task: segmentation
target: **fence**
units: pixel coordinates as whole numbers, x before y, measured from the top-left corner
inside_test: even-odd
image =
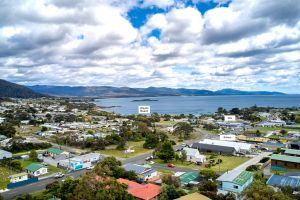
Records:
[[[7,184],[7,188],[10,189],[21,186],[28,184],[33,183],[38,181],[38,178],[36,177],[35,177],[22,181],[14,183],[11,183]]]

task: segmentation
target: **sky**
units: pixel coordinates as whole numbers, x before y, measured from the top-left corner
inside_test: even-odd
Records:
[[[300,5],[299,0],[38,0],[0,0],[0,78],[17,83],[27,85],[43,85],[98,86],[102,85],[136,87],[169,87],[176,88],[180,87],[215,90],[226,88],[230,88],[253,91],[258,90],[279,91],[289,93],[300,93]]]

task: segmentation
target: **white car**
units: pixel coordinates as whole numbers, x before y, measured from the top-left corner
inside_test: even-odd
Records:
[[[54,178],[60,178],[64,177],[64,174],[60,172],[59,172],[55,174]]]
[[[85,169],[90,170],[94,169],[94,166],[90,166]]]

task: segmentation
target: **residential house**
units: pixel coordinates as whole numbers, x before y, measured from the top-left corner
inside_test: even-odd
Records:
[[[14,174],[9,177],[10,179],[10,183],[15,183],[23,181],[28,180],[28,174],[24,172],[21,172],[23,173]]]
[[[285,149],[284,152],[285,155],[293,156],[300,157],[300,150],[292,149]]]
[[[186,160],[191,162],[198,163],[204,163],[205,161],[205,156],[200,154],[198,149],[191,148],[185,147],[183,150],[186,152],[187,158]]]
[[[92,164],[93,163],[98,162],[101,158],[100,154],[96,153],[90,153],[88,154],[82,155],[73,157],[69,159],[60,160],[59,163],[59,165],[64,167],[69,168],[73,170],[78,170],[87,168],[91,166]]]
[[[120,178],[116,180],[119,182],[128,186],[127,192],[136,198],[140,200],[157,200],[161,192],[160,187],[160,186],[153,184],[150,183],[146,184],[140,184],[136,182],[125,179]]]
[[[1,150],[0,148],[0,160],[8,158],[11,158],[12,157],[12,153],[8,152],[9,151]]]
[[[147,180],[158,175],[158,172],[155,170],[151,168],[143,166],[136,164],[129,163],[124,165],[123,164],[123,168],[127,171],[134,171],[138,176],[140,178],[144,181],[148,181]]]
[[[271,165],[272,169],[276,170],[277,169],[300,169],[300,157],[287,155],[281,154],[272,154],[271,157]]]
[[[218,193],[227,194],[225,193],[231,192],[236,193],[240,193],[242,192],[252,183],[253,179],[253,173],[251,172],[246,171],[242,170],[232,170],[223,174],[219,177],[217,178],[218,186]]]
[[[52,147],[47,149],[47,153],[52,157],[55,157],[63,153],[64,151],[64,150],[57,148]]]
[[[38,176],[48,173],[48,171],[47,167],[41,164],[36,163],[32,163],[25,168],[27,173],[30,175],[34,176]]]

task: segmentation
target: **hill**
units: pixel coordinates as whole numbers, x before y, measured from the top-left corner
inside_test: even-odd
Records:
[[[13,83],[0,79],[0,97],[4,97],[19,98],[37,98],[46,96],[39,93],[35,92],[29,88],[28,88],[24,86]]]
[[[34,86],[29,86],[33,91],[44,94],[56,96],[91,97],[98,97],[102,98],[113,97],[136,97],[171,96],[205,96],[228,95],[284,95],[284,93],[277,92],[259,91],[244,91],[229,89],[225,89],[216,91],[204,90],[193,89],[179,88],[156,87],[140,88],[118,87],[104,86],[86,86],[88,87],[80,86],[73,87],[71,86],[57,86],[39,85]]]

